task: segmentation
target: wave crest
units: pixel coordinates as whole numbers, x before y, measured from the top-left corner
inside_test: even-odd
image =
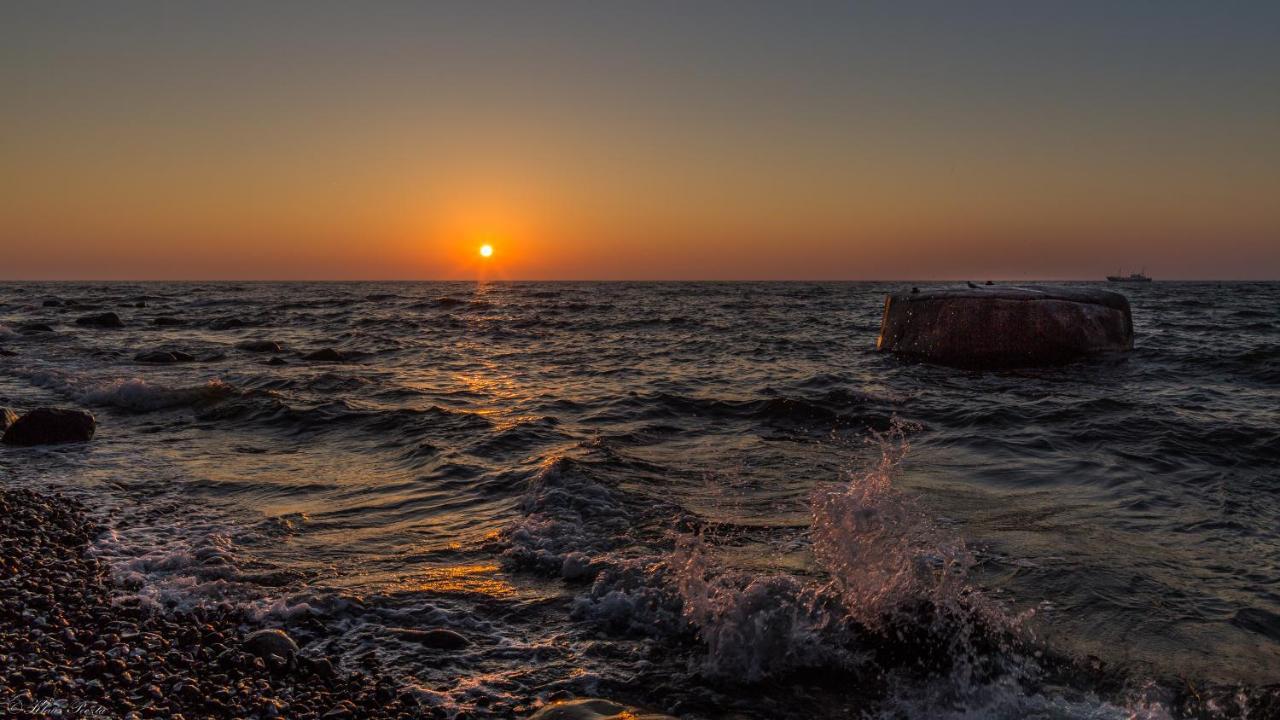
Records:
[[[233,386],[219,379],[210,380],[202,384],[189,386],[169,386],[137,378],[98,378],[51,370],[30,372],[27,377],[34,385],[55,391],[85,404],[115,408],[136,412],[144,412],[196,405],[216,401],[239,394]]]

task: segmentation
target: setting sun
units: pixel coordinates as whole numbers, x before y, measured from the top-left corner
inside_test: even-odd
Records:
[[[0,620],[0,717],[287,717],[659,720],[847,720],[855,707],[875,717],[1280,718],[1280,82],[1280,1],[818,2],[535,2],[165,2],[0,2],[0,489]]]

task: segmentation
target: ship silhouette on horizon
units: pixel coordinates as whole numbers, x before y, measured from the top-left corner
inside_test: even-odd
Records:
[[[1144,274],[1146,269],[1142,272],[1137,272],[1126,275],[1121,274],[1122,270],[1115,275],[1108,275],[1106,279],[1110,282],[1152,282],[1152,278]]]

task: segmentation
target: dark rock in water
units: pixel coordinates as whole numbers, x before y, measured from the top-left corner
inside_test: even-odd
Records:
[[[264,352],[277,353],[282,352],[282,348],[278,342],[267,340],[248,340],[237,343],[236,348],[250,352]]]
[[[6,407],[0,407],[0,436],[20,417],[14,411]]]
[[[137,362],[157,363],[194,362],[194,356],[180,351],[153,350],[139,353],[134,357]]]
[[[1,347],[0,348],[0,357],[9,357],[16,356],[18,353],[14,351]]]
[[[146,351],[136,354],[134,359],[139,362],[156,363],[170,363],[175,361],[173,355],[167,351],[157,350]]]
[[[1118,293],[1083,288],[999,286],[896,293],[887,296],[877,348],[939,364],[976,369],[994,369],[1057,364],[1100,353],[1131,350],[1133,346],[1133,326],[1128,300]]]
[[[25,334],[51,333],[55,330],[49,325],[41,323],[27,323],[17,327],[18,333]]]
[[[230,318],[221,318],[210,323],[209,327],[214,330],[220,330],[233,329],[246,327],[250,324],[239,318],[232,317]]]
[[[119,328],[124,327],[124,324],[118,315],[113,312],[107,312],[98,314],[85,316],[81,317],[76,320],[76,324],[84,326],[111,328]]]
[[[325,361],[332,362],[341,361],[346,358],[344,354],[332,348],[326,348],[303,355],[304,359],[312,361]]]
[[[402,628],[391,628],[392,632],[402,639],[413,642],[429,648],[452,650],[468,647],[471,643],[466,637],[454,631],[443,628],[424,629]]]
[[[270,360],[266,361],[265,365],[274,366],[280,366],[288,364],[283,358],[277,357],[272,357]]]
[[[83,410],[52,408],[37,408],[21,416],[4,432],[3,439],[4,444],[24,446],[87,441],[93,438],[96,428],[96,422],[92,414]]]
[[[297,644],[287,633],[279,629],[262,629],[247,635],[242,642],[243,649],[255,656],[265,659],[272,654],[287,659],[295,657],[299,649]]]
[[[1242,628],[1274,640],[1280,640],[1280,615],[1258,608],[1242,608],[1236,612],[1229,622],[1236,627]]]
[[[60,307],[64,304],[62,300],[54,298],[45,300],[42,304],[45,307]]]
[[[160,316],[153,319],[153,324],[157,326],[176,326],[185,325],[186,321],[180,318],[165,316]]]

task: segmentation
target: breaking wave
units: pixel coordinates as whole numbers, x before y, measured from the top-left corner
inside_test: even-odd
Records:
[[[146,412],[208,403],[239,395],[239,390],[222,380],[214,379],[201,384],[188,386],[169,386],[134,377],[128,378],[103,378],[81,375],[56,370],[31,371],[26,375],[33,385],[51,390],[72,399],[89,405],[115,408],[133,412]]]

